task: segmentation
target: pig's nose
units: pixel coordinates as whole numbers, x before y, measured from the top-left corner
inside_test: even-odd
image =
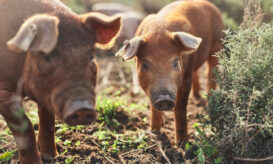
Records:
[[[162,111],[164,111],[165,109],[165,111],[173,109],[174,105],[174,100],[170,97],[172,96],[166,95],[162,95],[158,96],[158,97],[153,104],[155,108],[156,109]]]
[[[89,100],[85,99],[79,99],[71,102],[65,110],[64,117],[64,121],[69,125],[88,125],[95,121],[97,117],[97,114],[94,108],[94,106]]]

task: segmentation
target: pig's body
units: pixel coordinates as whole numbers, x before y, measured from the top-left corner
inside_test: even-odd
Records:
[[[212,55],[223,47],[221,41],[223,37],[223,24],[219,10],[214,5],[207,1],[203,0],[186,0],[173,2],[162,9],[156,14],[150,15],[143,20],[138,29],[134,38],[128,42],[126,46],[117,53],[117,56],[121,56],[125,61],[136,56],[139,83],[151,101],[151,112],[152,110],[151,130],[159,131],[163,122],[162,111],[174,108],[176,133],[176,141],[179,142],[185,138],[187,134],[187,125],[186,108],[189,94],[191,89],[191,85],[193,85],[193,92],[194,96],[199,97],[198,69],[206,60],[208,63],[208,89],[215,89],[216,85],[213,79],[212,70],[217,65],[217,58]]]
[[[82,124],[86,125],[91,123],[96,119],[95,104],[95,88],[97,67],[93,57],[92,49],[95,43],[104,44],[108,43],[118,33],[120,24],[120,18],[111,18],[94,13],[90,13],[85,15],[77,15],[57,0],[0,0],[0,109],[0,113],[6,121],[14,136],[19,151],[20,163],[24,164],[35,163],[41,163],[33,128],[29,120],[21,109],[19,100],[19,106],[14,103],[14,99],[18,94],[23,97],[28,96],[38,104],[39,122],[39,126],[38,145],[43,156],[55,156],[57,151],[54,139],[55,120],[55,116],[62,120],[68,124],[73,125]]]

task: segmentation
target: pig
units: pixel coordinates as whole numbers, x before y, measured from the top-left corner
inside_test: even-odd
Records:
[[[77,15],[64,5],[58,0],[1,0],[0,5],[0,111],[12,133],[18,148],[20,164],[40,164],[41,160],[38,148],[39,147],[42,156],[51,157],[57,155],[57,151],[54,139],[55,116],[69,125],[87,125],[92,123],[96,119],[97,115],[95,108],[95,91],[97,68],[96,62],[93,58],[93,49],[95,45],[101,45],[107,47],[112,45],[115,37],[119,33],[121,21],[119,17],[110,17],[97,13],[88,13],[81,15]],[[38,104],[39,124],[38,145],[36,142],[34,131],[30,121],[24,113],[22,109],[18,107],[14,107],[14,97],[16,97],[18,90],[22,97],[28,97]]]
[[[187,112],[186,108],[191,86],[193,87],[193,96],[200,97],[199,91],[200,87],[198,79],[198,69],[206,60],[208,64],[207,74],[208,78],[208,90],[217,88],[212,71],[216,66],[218,62],[217,58],[213,54],[222,48],[222,43],[220,39],[224,37],[223,28],[223,23],[220,12],[213,3],[203,0],[185,0],[183,1],[176,1],[169,4],[163,8],[156,14],[148,15],[142,22],[138,28],[135,37],[130,40],[125,42],[123,47],[115,55],[120,57],[125,61],[135,58],[139,84],[149,98],[150,99],[151,119],[150,127],[152,131],[159,131],[163,123],[162,112],[174,109],[175,127],[175,140],[177,144],[185,139],[187,135]]]

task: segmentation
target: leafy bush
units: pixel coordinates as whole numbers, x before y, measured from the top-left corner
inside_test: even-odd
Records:
[[[217,147],[218,155],[225,157],[225,161],[228,162],[236,160],[241,160],[237,157],[246,158],[264,158],[272,155],[273,145],[273,57],[273,25],[266,24],[250,26],[250,23],[247,29],[239,28],[238,32],[232,33],[226,30],[226,38],[224,41],[228,51],[224,50],[217,55],[219,58],[219,71],[216,75],[219,86],[219,90],[214,90],[208,100],[208,113],[209,119],[203,119],[202,123],[206,125],[210,125],[213,133],[210,137],[213,145]]]

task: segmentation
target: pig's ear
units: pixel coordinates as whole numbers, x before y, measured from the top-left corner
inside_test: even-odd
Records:
[[[54,16],[44,15],[35,15],[26,20],[21,26],[16,35],[12,39],[7,42],[8,48],[15,51],[33,51],[38,52],[38,51],[42,52],[46,54],[50,53],[55,47],[57,43],[58,39],[59,32],[58,29],[59,20],[58,18]]]
[[[131,41],[126,40],[124,43],[124,46],[114,55],[120,57],[121,57],[123,61],[127,61],[131,59],[136,56],[141,45],[142,44],[144,43],[144,39],[140,37],[136,37],[130,40]]]
[[[197,37],[192,35],[188,33],[182,32],[173,32],[172,35],[172,39],[175,40],[179,40],[180,43],[184,46],[186,50],[183,52],[186,54],[191,54],[195,52],[196,52],[200,45],[202,41],[202,38]]]
[[[121,24],[121,18],[120,16],[116,16],[110,17],[99,13],[93,12],[81,16],[83,17],[82,18],[82,21],[83,23],[90,31],[95,32],[96,39],[95,43],[96,41],[97,46],[104,48],[108,48],[112,46],[113,46],[115,39],[118,34],[120,30]]]

